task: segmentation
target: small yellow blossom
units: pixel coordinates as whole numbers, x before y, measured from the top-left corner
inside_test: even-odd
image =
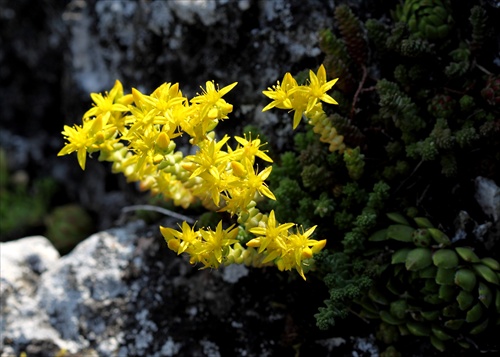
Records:
[[[273,100],[272,102],[262,109],[263,112],[275,107],[279,109],[292,109],[292,103],[290,97],[297,89],[298,85],[296,81],[288,71],[284,76],[282,83],[279,82],[271,88],[262,92],[266,96]]]
[[[250,135],[248,140],[245,133],[244,138],[237,136],[234,137],[235,139],[242,147],[237,149],[235,154],[239,156],[239,160],[243,158],[249,159],[253,165],[253,160],[255,156],[260,158],[265,161],[273,163],[273,161],[265,152],[267,151],[259,149],[266,144],[262,144],[259,138],[252,140]]]
[[[237,85],[237,81],[221,89],[217,90],[213,81],[206,81],[206,89],[201,88],[203,93],[191,99],[191,103],[193,103],[201,106],[201,112],[200,117],[205,118],[214,119],[218,118],[222,119],[226,119],[228,113],[232,112],[233,106],[221,98]]]
[[[326,82],[326,71],[324,65],[321,65],[318,70],[316,75],[313,71],[309,72],[310,79],[309,90],[309,98],[306,110],[308,112],[314,107],[319,100],[331,104],[338,104],[333,98],[325,92],[329,91],[338,80],[338,78]]]
[[[83,119],[114,111],[119,112],[124,112],[128,111],[127,106],[117,102],[123,95],[123,89],[122,85],[120,81],[116,80],[114,85],[110,92],[104,95],[96,93],[91,93],[91,97],[94,102],[94,107],[89,110],[84,114]]]
[[[258,252],[261,253],[271,244],[271,248],[276,248],[272,246],[277,246],[282,249],[285,247],[284,238],[287,234],[288,230],[296,224],[292,223],[278,224],[275,218],[274,209],[269,214],[267,223],[265,227],[258,227],[250,229],[250,232],[259,236],[261,236],[250,240],[247,244],[247,246],[252,247],[259,248]]]
[[[222,263],[223,255],[227,255],[229,251],[228,247],[233,244],[239,242],[235,239],[238,233],[238,229],[233,225],[226,229],[227,230],[222,229],[222,221],[220,221],[217,226],[215,231],[209,230],[201,230],[200,232],[204,241],[202,245],[198,248],[196,252],[199,256],[202,263],[207,267],[213,267],[217,268]]]
[[[185,222],[183,222],[180,232],[174,229],[166,227],[160,226],[160,231],[166,241],[169,248],[174,251],[178,254],[180,254],[187,250],[190,246],[195,245],[197,240],[200,238],[200,234],[194,231],[194,225],[192,228]]]
[[[78,160],[80,166],[83,170],[85,169],[87,149],[93,143],[93,139],[88,137],[88,133],[90,129],[90,125],[84,125],[83,126],[75,125],[72,127],[65,125],[62,133],[65,138],[68,142],[63,148],[59,151],[58,156],[66,155],[76,151]]]
[[[337,82],[338,78],[328,81],[326,79],[326,70],[322,64],[316,74],[312,71],[309,72],[310,79],[308,85],[301,85],[300,87],[290,73],[285,74],[282,85],[279,83],[266,91],[263,91],[263,94],[274,100],[262,109],[263,112],[275,107],[281,109],[287,109],[294,112],[293,123],[293,129],[295,129],[301,121],[303,114],[311,111],[320,100],[330,104],[338,104],[333,98],[326,93]]]

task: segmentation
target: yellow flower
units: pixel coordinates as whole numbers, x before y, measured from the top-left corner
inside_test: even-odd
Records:
[[[80,167],[84,170],[85,169],[87,149],[93,142],[93,138],[89,138],[88,133],[90,128],[90,122],[86,122],[89,124],[81,126],[75,125],[72,127],[65,125],[62,133],[65,138],[68,142],[59,152],[57,155],[61,156],[69,154],[77,150],[77,156]]]
[[[309,72],[310,79],[310,83],[308,86],[310,96],[307,105],[306,112],[309,112],[314,106],[318,100],[331,104],[338,104],[333,98],[325,93],[332,88],[334,84],[338,81],[338,78],[326,82],[326,72],[325,68],[322,64],[315,75],[313,71]]]
[[[274,100],[261,110],[264,112],[274,107],[280,109],[292,109],[292,103],[290,97],[296,90],[298,86],[296,81],[288,71],[284,76],[282,83],[279,82],[271,88],[267,88],[269,89],[261,93]]]
[[[266,144],[261,144],[259,137],[251,141],[251,134],[247,140],[245,133],[244,138],[237,136],[234,137],[235,139],[242,147],[236,150],[237,153],[241,153],[241,158],[246,158],[250,160],[253,165],[255,155],[256,156],[267,162],[274,162],[266,153],[265,155],[265,151],[259,149]]]
[[[305,86],[300,86],[294,94],[292,104],[292,108],[294,112],[293,123],[293,130],[297,127],[301,120],[305,111],[306,111],[309,99],[309,95]]]
[[[310,78],[308,86],[299,86],[290,73],[286,73],[283,79],[283,84],[279,83],[266,91],[263,91],[263,94],[274,100],[261,111],[266,111],[274,107],[281,109],[289,109],[294,112],[293,123],[293,130],[297,127],[301,120],[304,113],[310,112],[319,100],[332,104],[338,104],[333,98],[326,93],[337,82],[338,78],[327,82],[326,79],[326,70],[322,64],[318,70],[317,74],[310,70]]]
[[[230,252],[229,247],[231,245],[238,242],[236,238],[239,229],[233,225],[226,229],[227,230],[222,229],[222,221],[220,221],[217,226],[215,231],[209,230],[199,230],[203,238],[203,244],[196,250],[196,254],[200,257],[200,261],[207,267],[213,267],[217,268],[221,264],[224,257]]]
[[[276,198],[269,188],[265,182],[272,170],[272,165],[263,170],[259,173],[254,172],[253,168],[249,160],[245,159],[244,162],[247,173],[247,179],[246,179],[248,187],[252,193],[250,194],[253,199],[253,195],[256,191],[265,196],[273,200],[276,200]],[[251,199],[247,202],[249,203]]]
[[[200,116],[203,120],[206,117],[210,119],[217,119],[215,118],[225,119],[227,118],[227,114],[231,112],[234,107],[221,98],[237,85],[237,81],[221,89],[217,90],[213,81],[206,81],[206,89],[201,88],[203,93],[191,99],[191,103],[201,105],[201,112]]]
[[[304,260],[312,258],[313,254],[318,252],[326,245],[326,240],[317,241],[309,238],[317,227],[313,226],[305,232],[300,232],[298,228],[296,233],[289,236],[287,243],[287,252],[282,258],[282,263],[285,270],[289,270],[295,268],[304,280],[306,280],[303,269],[305,264]]]
[[[84,119],[114,111],[119,112],[127,112],[128,110],[127,106],[116,102],[123,96],[123,89],[122,85],[120,81],[116,80],[114,85],[110,92],[104,95],[96,93],[91,93],[90,96],[94,102],[93,107],[85,113],[83,117]]]
[[[160,226],[160,231],[166,241],[169,248],[178,254],[180,254],[187,250],[189,247],[196,244],[200,237],[199,233],[194,231],[194,226],[190,227],[186,222],[183,222],[180,232],[174,229],[166,227]]]
[[[282,236],[287,234],[288,229],[294,226],[294,223],[278,224],[275,218],[274,210],[272,210],[269,215],[267,223],[265,227],[257,227],[250,229],[250,232],[259,236],[261,236],[250,240],[247,244],[247,246],[257,248],[255,247],[259,247],[258,253],[262,253],[268,246],[272,246],[269,248],[278,248],[276,247],[284,248],[284,242]]]
[[[191,178],[198,176],[202,173],[206,171],[210,171],[213,176],[217,176],[217,166],[222,162],[228,159],[228,155],[225,151],[221,151],[222,146],[229,140],[229,136],[225,135],[218,143],[214,140],[206,140],[202,142],[200,150],[194,155],[187,156],[186,159],[198,165],[192,173],[190,177]],[[190,167],[186,165],[186,169],[190,169]]]

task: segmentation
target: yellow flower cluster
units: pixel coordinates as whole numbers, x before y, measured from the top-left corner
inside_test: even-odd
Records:
[[[310,238],[316,227],[304,231],[298,228],[291,233],[294,223],[278,224],[272,210],[268,216],[260,213],[255,206],[257,201],[264,196],[271,199],[276,199],[265,182],[272,170],[272,165],[260,170],[254,168],[256,157],[272,164],[272,159],[267,155],[259,138],[234,136],[236,147],[231,147],[228,143],[231,138],[227,135],[218,141],[214,131],[219,121],[226,119],[234,107],[221,98],[235,87],[237,82],[220,89],[211,81],[207,82],[201,93],[190,100],[182,95],[178,84],[165,83],[148,96],[133,88],[130,94],[124,94],[122,84],[117,80],[109,93],[102,94],[92,93],[93,107],[84,114],[81,125],[65,126],[62,133],[67,142],[58,155],[65,155],[76,152],[80,166],[85,169],[88,154],[99,152],[99,160],[112,162],[112,170],[116,173],[123,173],[129,181],[139,181],[141,188],[162,196],[185,208],[197,201],[202,202],[207,208],[227,212],[238,217],[239,227],[232,226],[224,230],[221,221],[215,230],[202,228],[196,230],[185,222],[177,229],[159,227],[170,249],[179,254],[188,253],[192,264],[200,263],[205,267],[218,267],[222,264],[240,263],[258,265],[273,263],[281,270],[296,270],[305,279],[304,273],[310,266],[311,258],[325,246],[326,240],[318,241]],[[325,69],[321,66],[316,76],[311,70],[309,86],[299,86],[288,72],[283,82],[263,93],[274,100],[264,110],[274,107],[295,110],[294,127],[298,125],[302,114],[317,111],[320,101],[336,104],[335,100],[326,94],[336,80],[326,82]],[[198,148],[195,154],[186,156],[176,148],[175,139],[187,133],[190,143]],[[245,229],[256,236],[243,248],[238,239],[239,229]]]
[[[343,141],[344,137],[339,135],[322,108],[321,101],[331,104],[338,104],[333,98],[326,93],[331,89],[338,79],[326,81],[326,70],[322,64],[316,74],[312,71],[309,72],[309,84],[300,86],[290,73],[286,73],[282,81],[262,93],[274,100],[262,110],[266,111],[274,107],[281,109],[286,109],[294,112],[293,125],[293,130],[297,127],[304,115],[308,120],[309,124],[313,125],[313,131],[320,135],[320,141],[330,144],[329,149],[332,152],[337,150],[343,152],[346,147]]]
[[[262,93],[272,99],[272,102],[262,109],[266,111],[274,107],[281,109],[287,109],[294,111],[293,128],[294,130],[301,121],[303,114],[309,114],[313,108],[322,101],[331,104],[338,104],[333,98],[325,93],[331,89],[338,79],[334,79],[326,82],[326,72],[325,67],[321,64],[316,75],[313,71],[309,72],[310,83],[307,85],[299,85],[289,72],[286,73],[281,84],[280,82]]]

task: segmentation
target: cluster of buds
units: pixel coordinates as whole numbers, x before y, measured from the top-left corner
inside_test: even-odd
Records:
[[[220,89],[212,82],[208,81],[200,94],[191,99],[184,97],[177,84],[165,83],[148,96],[133,88],[130,94],[124,94],[122,84],[117,80],[113,88],[106,94],[91,93],[95,105],[84,114],[81,125],[65,126],[62,133],[67,141],[59,156],[76,152],[81,169],[85,169],[87,155],[99,152],[99,160],[112,162],[113,173],[123,173],[130,182],[139,182],[142,189],[162,196],[185,208],[196,202],[200,202],[209,209],[228,212],[231,216],[236,216],[241,227],[255,236],[243,247],[238,237],[239,228],[234,226],[224,229],[220,221],[215,230],[202,227],[197,231],[185,222],[177,229],[159,227],[169,248],[179,254],[188,253],[192,264],[200,263],[204,267],[218,267],[223,264],[240,263],[257,265],[273,263],[281,270],[296,270],[305,279],[304,272],[308,270],[313,262],[312,257],[325,246],[326,240],[318,241],[310,238],[316,227],[304,231],[293,223],[278,224],[272,210],[269,215],[261,214],[254,205],[262,198],[276,199],[265,182],[272,170],[272,165],[260,170],[254,168],[256,158],[269,163],[273,161],[266,153],[259,138],[234,136],[236,147],[231,147],[228,142],[231,138],[227,135],[218,141],[214,130],[219,122],[228,118],[234,107],[221,98],[236,86],[236,82]],[[273,107],[295,110],[294,129],[304,114],[315,113],[321,109],[320,101],[336,104],[335,100],[326,93],[337,80],[326,82],[325,68],[321,66],[317,74],[311,71],[309,85],[299,86],[288,72],[282,85],[263,93],[275,100],[263,110]],[[189,135],[189,143],[197,147],[196,154],[186,156],[177,149],[175,139],[185,134]]]

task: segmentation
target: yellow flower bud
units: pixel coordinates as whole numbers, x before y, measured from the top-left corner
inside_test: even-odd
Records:
[[[232,161],[231,164],[231,166],[233,170],[233,174],[236,176],[240,177],[244,177],[247,173],[243,165],[240,163],[236,161]]]
[[[319,251],[323,249],[326,244],[326,239],[322,239],[324,240],[319,241],[313,245],[312,249],[312,253],[314,254],[319,252]]]
[[[168,136],[165,132],[161,132],[158,136],[156,142],[157,147],[161,150],[167,150],[169,146],[170,142],[170,138]]]
[[[195,163],[187,162],[181,164],[182,168],[188,171],[193,172],[195,169],[196,171],[197,165]]]
[[[246,243],[247,246],[250,247],[260,247],[261,241],[261,239],[259,238],[255,238]]]
[[[283,259],[279,258],[275,261],[275,263],[277,267],[280,271],[284,271],[285,269],[285,261],[284,263]]]
[[[162,155],[159,154],[155,155],[153,159],[153,163],[156,165],[160,164],[163,160],[163,155]]]
[[[307,247],[302,250],[301,257],[305,259],[311,258],[313,256],[313,252],[312,252],[311,248]]]
[[[216,107],[212,107],[214,108],[210,109],[207,115],[209,119],[216,119],[218,116],[219,111],[218,110]]]
[[[179,239],[170,239],[167,244],[169,249],[170,249],[175,252],[178,252],[179,246],[180,248],[180,243]]]

